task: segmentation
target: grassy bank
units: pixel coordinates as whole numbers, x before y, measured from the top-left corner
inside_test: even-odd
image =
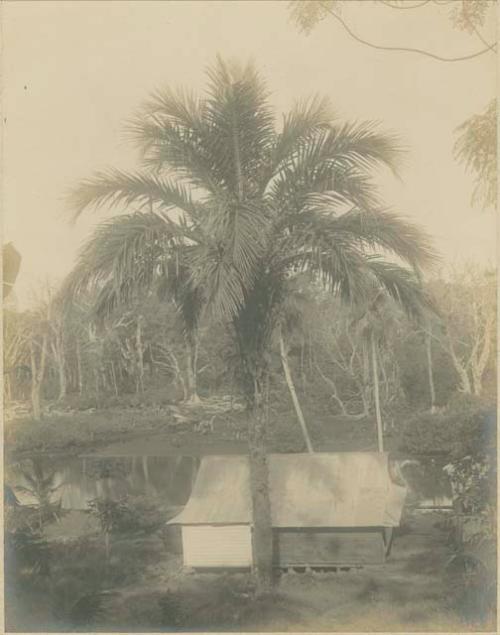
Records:
[[[48,412],[40,422],[26,416],[10,421],[4,427],[6,452],[15,459],[30,453],[77,454],[99,449],[112,444],[132,443],[154,437],[153,447],[142,452],[146,454],[157,451],[161,454],[171,451],[188,453],[189,448],[200,449],[219,445],[223,450],[229,443],[245,447],[247,419],[244,411],[223,412],[214,418],[211,429],[202,425],[212,419],[210,410],[204,411],[203,401],[193,420],[180,421],[174,416],[172,407],[160,408],[146,404],[139,406],[115,406],[100,410]],[[309,409],[306,404],[307,421],[314,448],[319,451],[365,450],[376,449],[375,422],[371,419],[357,420],[332,414],[311,404]],[[292,452],[304,450],[305,446],[297,420],[289,404],[276,404],[269,416],[269,439],[271,451]],[[394,444],[394,435],[388,435],[388,442]]]
[[[78,539],[52,542],[50,565],[44,578],[38,578],[29,585],[24,581],[20,594],[8,601],[8,624],[18,631],[87,630],[152,632],[188,630],[237,631],[383,631],[387,632],[430,631],[464,632],[472,628],[472,618],[457,601],[447,575],[447,563],[450,554],[442,518],[438,514],[408,518],[396,537],[392,554],[386,564],[335,572],[288,572],[281,575],[273,596],[258,599],[253,596],[251,577],[246,574],[203,574],[182,570],[180,557],[161,530],[145,535],[126,535],[112,539],[109,560],[105,559],[102,535],[91,533]],[[475,622],[474,628],[489,626]],[[11,596],[16,588],[6,589]]]
[[[45,416],[40,422],[28,417],[12,421],[4,426],[5,449],[9,455],[18,456],[28,453],[54,453],[75,454],[119,440],[166,429],[165,417],[151,413],[121,408],[115,408],[98,411],[80,412]]]

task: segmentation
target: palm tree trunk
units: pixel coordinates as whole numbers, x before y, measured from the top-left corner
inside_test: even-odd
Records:
[[[435,412],[436,407],[435,388],[433,372],[432,347],[432,342],[430,333],[426,332],[425,337],[428,375],[430,394],[430,409],[431,413]]]
[[[383,427],[380,406],[379,384],[377,352],[374,333],[372,332],[370,336],[371,344],[372,362],[373,376],[374,394],[377,429],[378,451],[382,452],[384,451],[383,442]]]
[[[188,334],[186,337],[186,366],[187,388],[187,401],[193,403],[198,403],[200,399],[197,393],[197,368],[198,346],[198,340],[195,334]]]
[[[264,594],[270,590],[273,580],[272,572],[273,568],[273,539],[269,485],[269,473],[266,446],[266,426],[262,395],[255,380],[255,396],[253,407],[249,412],[248,429],[250,484],[253,522],[252,533],[253,566],[256,584],[256,592],[260,595]]]
[[[313,453],[314,451],[300,404],[297,396],[290,369],[285,345],[281,331],[280,330],[279,338],[280,350],[280,354],[287,385],[290,393],[295,410],[302,432],[308,453]]]

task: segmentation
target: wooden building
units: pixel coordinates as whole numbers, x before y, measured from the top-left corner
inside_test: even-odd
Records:
[[[406,489],[391,481],[387,454],[364,452],[351,453],[277,454],[269,456],[269,471],[275,566],[284,568],[305,566],[322,567],[384,563],[393,528],[399,525]],[[181,513],[167,523],[181,526],[184,566],[196,569],[250,568],[252,564],[252,521],[248,456],[208,456],[203,458],[189,501]]]

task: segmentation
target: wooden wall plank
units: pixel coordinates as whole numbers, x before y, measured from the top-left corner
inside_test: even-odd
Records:
[[[185,566],[195,568],[209,568],[226,567],[231,568],[250,567],[252,562],[252,552],[250,528],[248,525],[241,525],[219,526],[204,525],[200,526],[186,526],[182,527],[183,561]]]
[[[345,531],[341,532],[331,531],[322,532],[306,530],[302,532],[281,530],[275,533],[275,563],[281,566],[321,566],[351,564],[372,564],[383,563],[385,559],[385,551],[382,530],[364,531]]]

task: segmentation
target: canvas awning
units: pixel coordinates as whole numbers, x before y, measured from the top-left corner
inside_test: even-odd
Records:
[[[272,521],[274,527],[391,527],[399,525],[406,489],[392,482],[389,475],[387,454],[366,452],[340,453],[288,454],[269,455],[269,471]],[[249,483],[249,465],[247,456],[207,456],[202,460],[191,496],[183,511],[168,523],[173,524],[246,524],[251,522],[251,503]]]

